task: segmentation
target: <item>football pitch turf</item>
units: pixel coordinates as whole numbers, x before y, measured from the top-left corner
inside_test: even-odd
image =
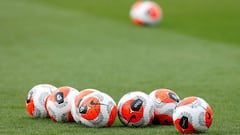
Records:
[[[89,128],[73,123],[55,123],[48,119],[32,119],[28,114],[25,108],[25,101],[27,93],[35,84],[48,83],[58,87],[67,85],[78,89],[93,88],[98,89],[111,95],[117,104],[122,95],[130,91],[140,90],[149,93],[154,89],[163,88],[168,88],[173,90],[182,98],[189,96],[199,96],[206,100],[211,106],[213,110],[213,123],[207,134],[215,135],[222,134],[240,134],[240,109],[238,105],[240,94],[240,40],[239,36],[240,26],[240,2],[236,0],[221,1],[213,0],[203,0],[199,1],[187,0],[158,0],[163,9],[164,15],[163,22],[155,27],[138,27],[131,23],[128,15],[129,9],[135,0],[123,0],[119,1],[109,0],[70,0],[66,1],[56,0],[0,0],[0,120],[0,134],[66,134],[107,135],[111,134],[128,135],[142,135],[179,134],[174,126],[152,126],[144,128],[131,128],[123,127],[117,117],[111,128]]]

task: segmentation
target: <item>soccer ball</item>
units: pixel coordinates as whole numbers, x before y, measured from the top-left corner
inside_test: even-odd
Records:
[[[152,91],[149,95],[154,104],[154,117],[153,124],[156,124],[169,125],[173,124],[172,115],[174,110],[177,105],[177,104],[180,100],[180,99],[176,93],[171,90],[167,89],[159,89]]]
[[[61,87],[56,90],[51,94],[47,97],[46,103],[45,106],[50,117],[53,121],[58,122],[69,122],[73,121],[73,119],[71,113],[71,103],[74,98],[78,93],[78,90],[75,89],[71,87],[65,86],[63,87]]]
[[[84,97],[94,92],[100,92],[100,91],[93,89],[85,89],[81,91],[80,91],[76,97],[75,97],[73,101],[72,99],[71,108],[71,113],[75,122],[80,123],[81,123],[80,121],[79,106],[79,105],[83,98]]]
[[[130,13],[130,17],[134,24],[135,23],[137,25],[154,25],[160,22],[162,18],[162,11],[160,7],[157,3],[150,1],[139,1],[135,3],[134,4],[131,8]]]
[[[135,92],[130,92],[124,95],[120,100],[118,104],[118,115],[121,122],[126,126],[133,127],[137,127],[146,126],[150,124],[151,124],[152,121],[154,116],[154,105],[152,101],[149,97],[148,95],[143,92],[137,91],[133,91]]]
[[[48,116],[46,111],[44,107],[44,103],[46,99],[46,98],[53,90],[58,89],[54,86],[49,84],[41,84],[34,86],[28,93],[26,100],[26,108],[29,114],[34,118],[44,118]]]
[[[88,127],[110,127],[113,123],[115,120],[117,113],[117,107],[115,102],[110,96],[105,93],[99,92],[94,92],[82,98],[82,100],[79,104],[77,108],[77,116],[82,124]]]
[[[211,107],[209,105],[206,101],[199,97],[186,97],[178,104],[173,114],[173,116],[174,124],[177,130],[182,133],[193,133],[206,132],[209,128],[211,125],[213,116]]]

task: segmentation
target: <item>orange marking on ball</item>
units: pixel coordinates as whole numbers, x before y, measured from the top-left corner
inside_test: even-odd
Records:
[[[180,126],[181,125],[177,123],[180,123],[181,119],[177,119],[175,122],[176,127],[178,131],[185,134],[194,133],[195,133],[195,130],[193,126],[189,121],[187,124],[187,128],[185,128],[185,129]]]
[[[144,25],[144,22],[138,19],[132,19],[133,23],[135,23],[137,25]]]
[[[79,101],[81,101],[83,97],[91,93],[93,93],[93,91],[91,90],[85,89],[87,90],[84,90],[80,92],[79,93],[76,97],[75,100],[75,106],[78,107],[79,103]]]
[[[121,110],[123,118],[128,121],[131,122],[135,123],[141,120],[143,116],[143,113],[144,109],[141,105],[141,109],[140,107],[139,111],[135,111],[131,110],[131,104],[136,100],[130,100],[128,101],[122,105],[122,110]],[[132,117],[135,116],[134,118]]]
[[[111,113],[109,117],[108,124],[108,126],[111,126],[115,120],[117,113],[117,107],[115,104],[112,109]]]
[[[160,124],[168,125],[172,125],[173,124],[173,120],[171,116],[164,114],[159,114],[155,116],[157,117],[157,118],[160,122]]]
[[[81,116],[85,119],[89,120],[93,120],[97,118],[101,110],[101,108],[100,101],[95,97],[90,97],[88,98],[81,103],[81,105],[87,105],[87,111],[86,113],[82,113]]]
[[[55,96],[58,92],[62,92],[63,94],[63,98],[66,98],[70,91],[70,88],[68,87],[61,87],[57,89],[48,97],[48,100],[55,102],[56,102],[56,100]]]
[[[33,116],[34,108],[34,102],[32,96],[28,103],[26,103],[26,107],[28,112],[31,116]]]
[[[176,101],[170,98],[169,99],[168,93],[174,93],[170,90],[166,89],[158,89],[155,94],[155,97],[159,98],[162,102],[167,103],[169,103],[176,102]]]
[[[158,7],[158,6],[154,4],[155,5],[151,7],[149,11],[150,17],[154,20],[160,19],[159,18],[161,14],[160,11],[161,11]]]
[[[210,106],[207,106],[206,113],[205,114],[205,118],[206,126],[208,129],[211,125],[212,121],[212,114],[213,116],[212,110]]]
[[[188,99],[183,100],[185,101],[179,102],[181,103],[177,106],[182,106],[190,104],[196,100],[197,100],[197,97],[188,97]]]
[[[137,2],[133,5],[133,9],[137,9],[140,5],[141,7],[142,2],[139,1]]]

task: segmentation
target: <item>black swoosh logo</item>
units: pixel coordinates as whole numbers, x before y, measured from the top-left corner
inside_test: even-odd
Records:
[[[129,125],[130,122],[134,119],[136,119],[136,116],[134,115],[132,115],[128,121],[127,125]]]
[[[100,102],[95,102],[92,100],[91,99],[90,105],[106,105],[107,107],[107,104],[99,103]]]

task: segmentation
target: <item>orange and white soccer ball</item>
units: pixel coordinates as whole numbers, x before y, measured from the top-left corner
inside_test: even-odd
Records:
[[[120,100],[118,104],[118,115],[120,120],[125,126],[134,127],[141,127],[145,126],[150,125],[153,119],[154,115],[154,105],[152,101],[146,93],[138,91],[133,91],[135,92],[130,92],[124,95]]]
[[[58,122],[69,122],[73,121],[73,119],[71,113],[71,104],[72,100],[74,100],[75,96],[79,93],[77,92],[79,91],[74,88],[66,86],[59,88],[53,92],[48,96],[46,101],[45,106],[50,117],[53,121]]]
[[[173,124],[173,122],[172,115],[174,110],[177,105],[177,104],[180,100],[180,99],[177,94],[173,91],[168,89],[159,89],[152,91],[149,95],[154,104],[154,119],[153,124],[169,125]]]
[[[191,96],[193,97],[187,97],[182,100],[177,106],[173,114],[173,116],[174,124],[177,130],[182,133],[197,133],[206,132],[210,127],[212,122],[213,116],[212,110],[208,103],[203,99],[199,97],[195,97]]]
[[[154,25],[160,22],[162,18],[162,11],[159,5],[156,3],[152,1],[137,1],[131,8],[130,13],[130,17],[134,24],[135,23],[137,25]]]
[[[85,90],[81,90],[78,94],[74,99],[73,101],[72,99],[71,108],[71,113],[75,122],[77,123],[81,123],[80,119],[81,115],[79,113],[79,107],[81,100],[82,102],[83,97],[84,97],[94,92],[101,92],[95,89],[83,89]]]
[[[46,98],[50,93],[56,89],[58,89],[54,86],[49,84],[40,84],[35,86],[28,92],[28,94],[26,100],[26,108],[29,114],[34,118],[44,118],[48,116],[47,112],[44,107],[44,103],[46,99]]]
[[[115,102],[108,94],[101,92],[93,92],[82,98],[82,100],[79,104],[77,109],[78,111],[77,116],[82,124],[88,127],[110,127],[114,122],[117,115],[117,107]]]

